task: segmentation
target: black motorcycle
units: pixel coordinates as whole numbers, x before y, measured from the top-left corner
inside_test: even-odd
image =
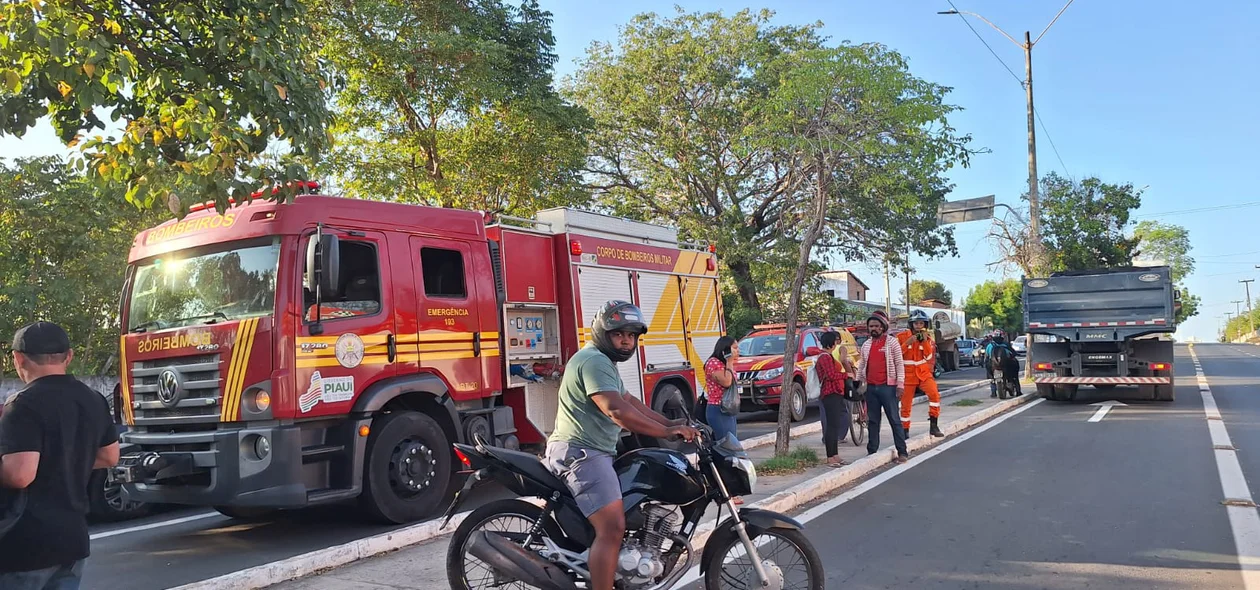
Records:
[[[621,590],[663,590],[671,587],[698,563],[707,589],[822,590],[824,569],[818,553],[802,531],[802,525],[788,516],[764,510],[735,507],[731,497],[751,494],[756,480],[755,466],[734,436],[715,441],[706,425],[695,423],[701,433],[691,454],[663,448],[636,449],[619,456],[614,463],[622,487],[627,529],[618,559],[617,588]],[[534,455],[490,446],[479,440],[475,446],[455,444],[456,454],[470,477],[445,514],[444,528],[469,490],[482,481],[495,480],[523,498],[496,501],[476,509],[461,523],[452,538],[447,557],[448,579],[451,589],[530,588],[575,590],[589,587],[588,549],[594,542],[594,529],[580,511],[567,486]],[[710,503],[726,507],[731,515],[719,523],[699,554],[690,542]]]

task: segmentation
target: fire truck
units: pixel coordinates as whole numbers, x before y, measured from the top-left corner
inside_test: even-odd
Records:
[[[543,444],[554,425],[564,361],[589,341],[594,312],[608,299],[628,300],[641,306],[650,327],[633,359],[617,365],[627,390],[666,415],[681,416],[703,389],[703,362],[724,330],[714,248],[680,242],[675,229],[565,208],[545,210],[532,219],[502,217],[495,223],[479,212],[302,194],[286,204],[257,200],[219,212],[209,205],[137,235],[131,252],[122,302],[122,378],[118,394],[127,443],[134,445],[115,470],[130,497],[139,501],[211,506],[232,517],[253,518],[274,510],[354,500],[374,519],[401,524],[429,516],[441,509],[453,475],[452,443],[479,439],[507,448]]]

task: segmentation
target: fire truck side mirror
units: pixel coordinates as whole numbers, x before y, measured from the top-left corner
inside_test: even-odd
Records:
[[[340,284],[339,275],[339,238],[335,235],[320,233],[317,240],[314,236],[309,240],[306,254],[307,274],[307,289],[313,293],[319,292],[322,297],[335,297]]]

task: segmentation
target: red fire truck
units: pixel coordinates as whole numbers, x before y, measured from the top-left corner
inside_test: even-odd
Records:
[[[532,220],[504,218],[494,225],[477,212],[303,194],[287,204],[258,201],[219,213],[208,206],[139,234],[131,251],[122,308],[122,381],[119,392],[127,442],[136,445],[115,470],[132,498],[148,502],[208,505],[232,516],[249,517],[266,511],[357,499],[369,515],[387,522],[409,522],[438,512],[452,476],[452,442],[481,438],[506,448],[541,444],[554,426],[562,363],[590,338],[589,325],[599,304],[614,298],[640,304],[650,326],[635,357],[618,366],[628,390],[667,414],[680,415],[703,389],[701,366],[724,329],[713,249],[680,243],[674,229],[564,208],[542,211]]]

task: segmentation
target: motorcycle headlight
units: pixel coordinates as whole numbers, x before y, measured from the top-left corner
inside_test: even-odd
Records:
[[[783,367],[760,371],[758,375],[758,378],[763,380],[768,379],[773,379],[779,377],[783,374]]]
[[[739,457],[731,459],[735,467],[746,474],[749,482],[749,489],[755,491],[755,489],[757,478],[756,470],[753,461],[746,457]]]

